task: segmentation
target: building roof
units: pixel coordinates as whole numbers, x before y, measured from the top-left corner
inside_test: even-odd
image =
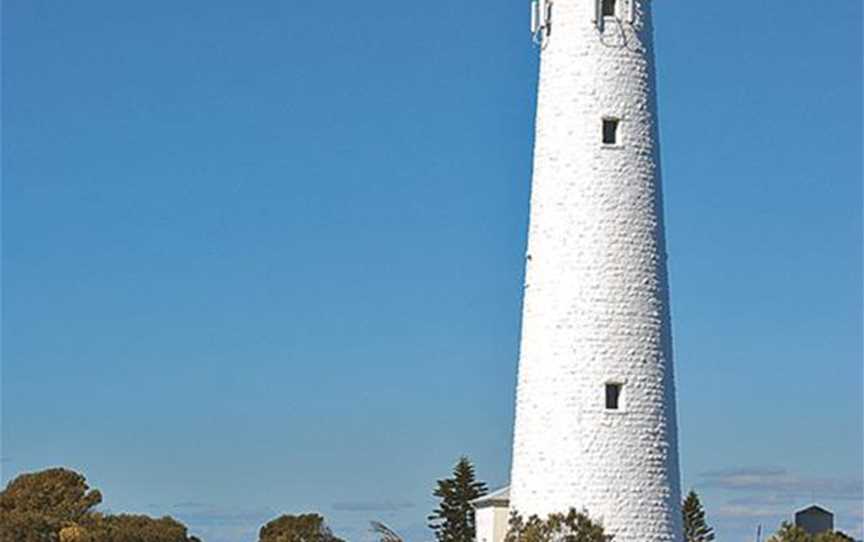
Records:
[[[509,507],[509,486],[491,492],[470,502],[475,508],[498,507]]]
[[[808,507],[803,509],[796,512],[796,516],[803,514],[816,513],[825,514],[833,516],[832,512],[820,506],[816,505],[812,505]]]

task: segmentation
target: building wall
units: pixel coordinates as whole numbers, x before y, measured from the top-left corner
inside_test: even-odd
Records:
[[[551,34],[541,56],[529,233],[511,485],[511,507],[524,515],[563,512],[573,506],[602,521],[618,542],[682,541],[676,416],[656,112],[654,60],[650,1],[637,1],[631,25],[627,5],[618,6],[623,23],[607,20],[601,33],[594,24],[596,0],[554,0]],[[603,116],[620,117],[619,146],[609,148],[600,142]],[[604,388],[606,382],[624,383],[621,412],[605,411]]]
[[[795,518],[795,524],[810,534],[817,534],[827,532],[832,532],[834,528],[833,514],[819,510],[810,509],[796,513]]]
[[[509,515],[507,506],[489,506],[475,510],[476,542],[501,542],[504,538],[507,532]]]

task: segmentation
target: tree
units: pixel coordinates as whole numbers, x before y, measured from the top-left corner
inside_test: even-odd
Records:
[[[99,490],[91,490],[87,484],[84,476],[72,471],[61,468],[55,468],[35,473],[24,474],[12,480],[0,494],[0,512],[33,512],[45,515],[60,521],[77,522],[103,500]]]
[[[779,531],[772,536],[768,542],[812,542],[812,536],[802,529],[788,522],[783,522]]]
[[[474,517],[474,512],[471,502],[487,493],[487,488],[485,484],[475,480],[474,467],[466,457],[461,457],[453,469],[453,477],[437,481],[437,487],[433,494],[441,500],[438,508],[428,517],[429,525],[439,542],[473,542],[476,531]]]
[[[62,528],[77,523],[87,516],[102,499],[100,491],[90,489],[84,476],[66,469],[56,468],[34,473],[24,474],[12,480],[0,494],[0,542],[54,542],[59,540],[59,534]]]
[[[188,536],[186,527],[171,518],[154,519],[144,516],[120,515],[116,516],[104,515],[93,510],[102,501],[102,495],[98,490],[90,489],[83,475],[61,468],[56,468],[22,475],[10,482],[0,494],[0,542],[197,542]]]
[[[371,522],[371,531],[380,536],[380,542],[404,542],[403,538],[397,533],[381,522],[375,521]]]
[[[335,536],[326,525],[323,517],[317,514],[303,514],[301,515],[283,515],[269,522],[260,529],[259,536],[259,542],[344,542]]]
[[[61,526],[60,523],[43,514],[32,512],[0,511],[0,542],[56,542],[58,538],[58,533]]]
[[[691,490],[685,499],[682,506],[683,521],[684,533],[686,542],[710,542],[714,540],[715,536],[713,528],[707,525],[704,509],[696,492]]]
[[[613,535],[606,535],[602,526],[598,523],[593,522],[585,512],[578,512],[572,507],[567,514],[558,513],[550,515],[544,521],[534,514],[525,521],[517,512],[511,515],[509,523],[509,530],[503,542],[609,542],[613,540]]]
[[[190,542],[194,540],[188,536],[187,527],[170,517],[156,519],[141,515],[124,515],[116,515],[98,516],[84,526],[85,533],[80,542]]]
[[[854,541],[851,537],[841,532],[828,532],[812,535],[808,533],[799,527],[795,526],[788,522],[784,522],[781,526],[780,530],[771,537],[768,542],[841,542]]]
[[[855,540],[850,536],[840,531],[836,531],[833,533],[824,533],[820,534],[815,537],[815,542],[855,542]]]

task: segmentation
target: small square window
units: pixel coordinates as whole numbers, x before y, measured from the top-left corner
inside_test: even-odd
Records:
[[[616,0],[602,0],[602,16],[607,17],[616,17]]]
[[[618,119],[611,118],[603,119],[602,132],[602,140],[604,144],[610,145],[614,145],[618,143],[618,130],[620,122]]]
[[[617,383],[607,383],[605,389],[605,402],[607,410],[620,410],[620,402],[622,389],[622,385]]]

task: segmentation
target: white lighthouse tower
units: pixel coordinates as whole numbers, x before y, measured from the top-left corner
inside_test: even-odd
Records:
[[[532,25],[541,53],[536,131],[511,484],[509,490],[477,503],[478,542],[496,542],[502,529],[487,529],[509,498],[509,509],[526,516],[563,512],[573,507],[600,521],[617,542],[682,541],[676,415],[659,157],[651,0],[537,0]]]

